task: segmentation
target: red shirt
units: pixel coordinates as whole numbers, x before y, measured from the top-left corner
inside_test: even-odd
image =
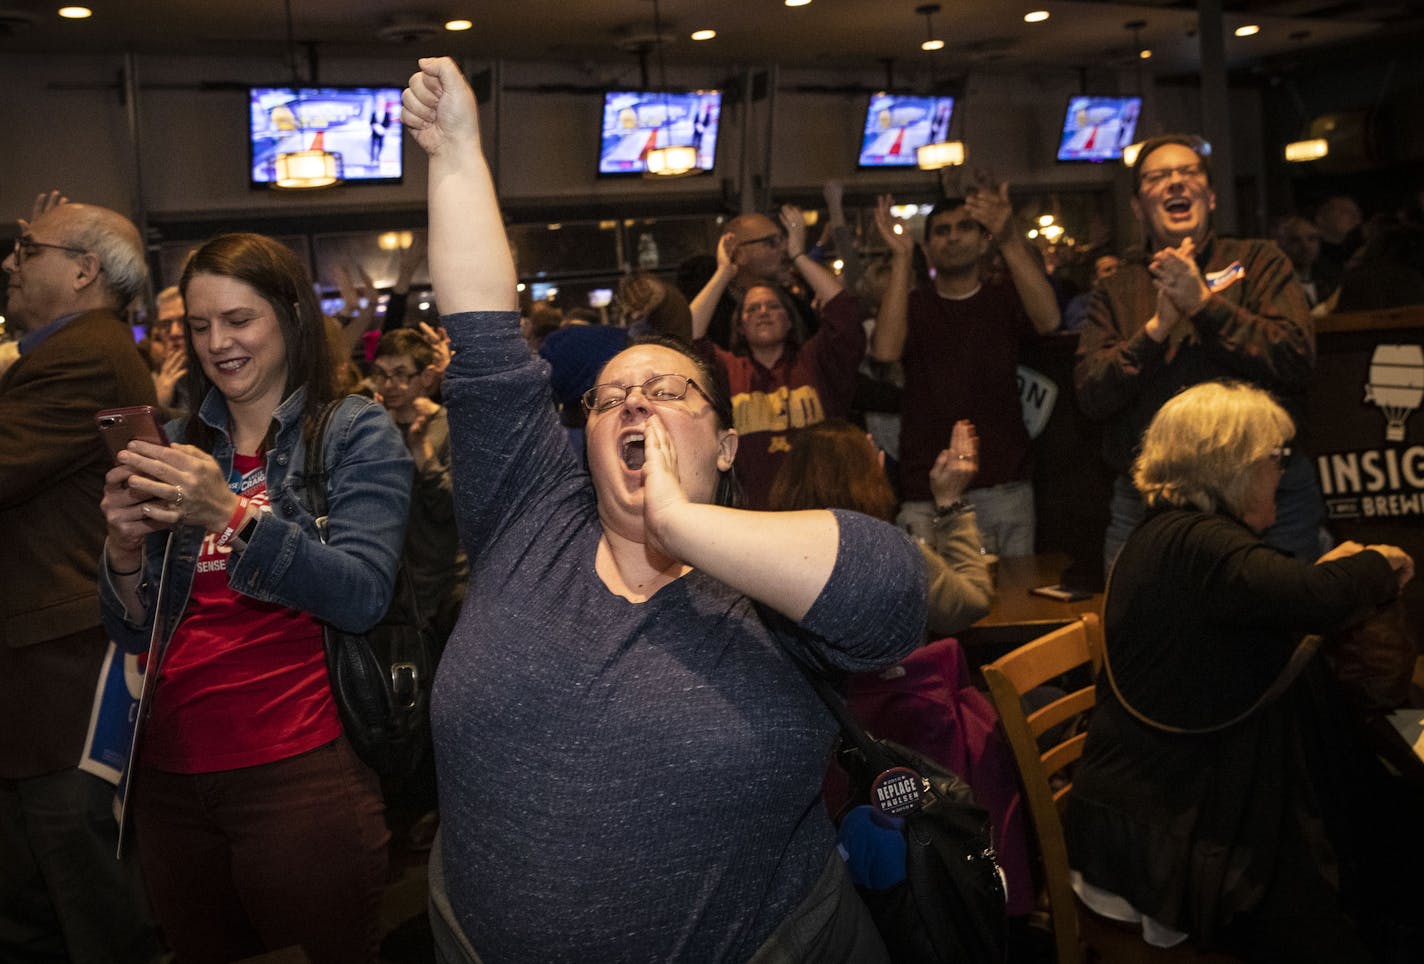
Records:
[[[336,739],[341,728],[329,686],[321,625],[310,615],[242,595],[227,587],[226,566],[232,548],[215,546],[216,535],[209,532],[202,543],[188,606],[167,648],[141,750],[143,765],[177,773],[200,773],[254,766],[294,756]],[[266,501],[264,456],[236,456],[230,485],[235,493]]]

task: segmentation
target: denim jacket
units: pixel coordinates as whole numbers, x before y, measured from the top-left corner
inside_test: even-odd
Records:
[[[299,388],[279,405],[273,417],[278,427],[266,463],[266,484],[271,512],[263,512],[243,550],[229,555],[227,573],[229,587],[245,596],[308,613],[345,631],[362,632],[380,620],[389,606],[407,524],[413,464],[397,427],[380,405],[355,395],[344,399],[327,426],[324,444],[329,520],[326,544],[321,541],[304,490],[305,443],[301,433],[305,389]],[[117,645],[130,652],[146,652],[156,610],[164,614],[163,650],[186,609],[202,542],[214,536],[198,526],[181,526],[171,532],[166,589],[155,607],[169,533],[159,532],[148,536],[138,594],[146,609],[131,615],[119,600],[106,565],[100,565],[100,599],[104,625]],[[225,474],[231,470],[234,450],[228,430],[229,415],[224,397],[213,389],[203,403],[198,416],[219,433],[212,454]],[[183,418],[167,424],[168,438],[185,442]]]

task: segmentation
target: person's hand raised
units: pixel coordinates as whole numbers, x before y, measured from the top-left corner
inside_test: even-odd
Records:
[[[421,148],[432,156],[453,149],[478,151],[480,142],[476,102],[470,86],[453,60],[447,57],[419,59],[419,71],[411,76],[409,85],[402,95],[402,124],[410,131]]]
[[[996,187],[989,183],[985,183],[971,193],[967,195],[964,206],[970,217],[988,230],[998,244],[1009,240],[1008,232],[1011,226],[1013,211],[1010,199],[1008,181],[1002,181]]]
[[[38,194],[32,206],[30,219],[16,219],[22,235],[27,233],[32,222],[37,220],[46,213],[68,202],[68,198],[57,189],[46,192]]]
[[[874,218],[875,225],[880,236],[894,257],[902,258],[913,255],[914,241],[901,219],[895,217],[890,210],[894,200],[890,194],[883,194],[878,197]]]
[[[786,250],[789,257],[793,257],[806,251],[806,224],[804,215],[800,208],[793,205],[783,205],[780,211],[779,219],[787,232]]]
[[[954,426],[949,447],[940,452],[930,470],[929,478],[931,491],[936,506],[948,506],[959,500],[978,471],[979,440],[973,424],[967,420],[959,420]]]

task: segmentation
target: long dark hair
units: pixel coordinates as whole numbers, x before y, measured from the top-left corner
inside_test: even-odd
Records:
[[[769,508],[774,510],[829,509],[836,508],[857,511],[892,523],[895,517],[897,501],[874,449],[863,430],[842,419],[831,419],[802,429],[795,435],[791,449],[775,476],[769,492]]]
[[[773,292],[788,317],[789,325],[785,343],[786,358],[790,359],[807,339],[805,320],[791,295],[781,286],[772,281],[758,280],[750,285],[741,294],[734,294],[735,312],[729,340],[730,349],[734,354],[749,355],[750,351],[742,329],[745,297],[754,289],[764,288]]]
[[[309,444],[322,408],[337,396],[335,364],[326,336],[325,322],[309,276],[303,263],[287,246],[266,236],[250,233],[231,233],[212,238],[190,256],[178,286],[186,301],[188,286],[195,276],[203,274],[232,278],[251,286],[272,308],[285,343],[287,371],[284,399],[299,387],[306,387],[303,415],[303,435]],[[211,452],[216,434],[198,418],[198,410],[212,386],[197,359],[190,334],[184,339],[189,363],[185,382],[193,408],[187,423],[187,437],[194,444]]]
[[[692,362],[698,372],[697,385],[704,390],[714,412],[719,430],[734,429],[733,412],[728,398],[724,379],[718,376],[707,357],[699,354],[682,341],[665,335],[651,334],[637,339],[630,344],[629,348],[647,345],[662,347],[678,353]],[[713,502],[717,505],[736,508],[744,503],[744,493],[733,468],[718,471],[718,479]],[[601,379],[602,373],[601,369],[595,383]]]

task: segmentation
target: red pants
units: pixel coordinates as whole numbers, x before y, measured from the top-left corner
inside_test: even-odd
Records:
[[[356,964],[376,961],[379,941],[378,909],[386,878],[388,836],[378,778],[355,754],[343,736],[331,743],[280,762],[233,770],[187,775],[144,768],[136,775],[134,809],[137,851],[149,897],[169,946],[183,964],[224,962],[299,944],[315,964]]]

